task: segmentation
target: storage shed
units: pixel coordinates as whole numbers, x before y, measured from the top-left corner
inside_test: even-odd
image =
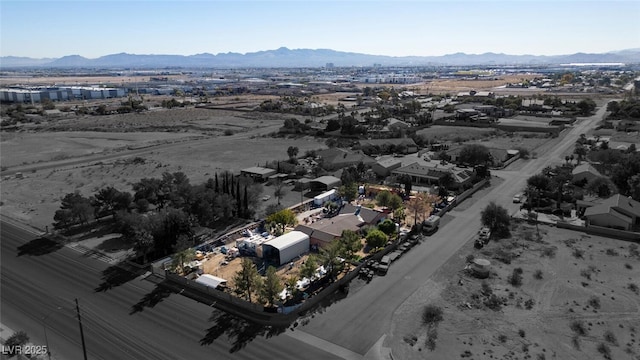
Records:
[[[225,287],[227,282],[227,280],[208,274],[204,274],[195,279],[195,282],[212,288]]]
[[[288,262],[298,256],[309,251],[310,239],[308,235],[300,231],[292,231],[262,244],[262,251],[264,260],[268,263],[277,266],[279,266]]]

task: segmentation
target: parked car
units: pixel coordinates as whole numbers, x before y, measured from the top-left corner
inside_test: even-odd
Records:
[[[271,197],[270,195],[266,195],[262,197],[263,202],[264,201],[268,201]]]
[[[513,203],[521,203],[523,200],[523,194],[519,193],[515,195],[514,195],[513,199]]]
[[[491,233],[490,229],[487,227],[482,227],[479,232],[479,240],[480,240],[485,244],[487,244],[488,243],[490,239]]]
[[[385,275],[387,272],[389,268],[390,262],[391,264],[391,259],[389,255],[386,255],[382,257],[380,261],[377,269],[379,274],[381,275]]]

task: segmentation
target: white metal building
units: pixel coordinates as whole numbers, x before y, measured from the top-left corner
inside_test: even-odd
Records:
[[[286,263],[295,258],[309,251],[310,239],[308,235],[300,231],[292,231],[262,244],[262,249],[263,257],[267,262],[276,266],[279,266]]]

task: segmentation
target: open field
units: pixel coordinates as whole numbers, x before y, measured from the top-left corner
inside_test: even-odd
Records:
[[[640,359],[640,255],[633,243],[544,226],[540,226],[541,240],[537,238],[535,226],[520,222],[513,227],[512,238],[494,241],[481,250],[474,249],[471,240],[395,312],[392,329],[394,358],[409,359],[603,359],[606,351],[612,359]],[[435,351],[426,348],[427,332],[421,321],[423,309],[429,303],[444,309],[443,319],[437,327],[437,337]],[[492,270],[488,280],[477,279],[464,270],[468,255],[490,260]],[[521,285],[512,285],[509,280],[515,268],[522,269]],[[496,295],[495,310],[488,308],[491,293]]]
[[[131,185],[145,177],[161,177],[162,173],[181,171],[187,174],[192,184],[198,184],[213,176],[217,172],[229,171],[238,172],[243,168],[264,164],[267,160],[286,159],[288,146],[297,146],[302,154],[307,150],[313,150],[324,148],[324,144],[312,138],[288,139],[275,139],[267,137],[244,138],[239,135],[233,135],[173,144],[169,147],[150,148],[136,155],[141,161],[132,162],[134,157],[123,153],[121,158],[111,159],[103,161],[97,160],[84,164],[24,173],[22,179],[11,176],[2,180],[1,194],[3,214],[8,215],[42,229],[51,224],[54,212],[59,208],[59,201],[65,194],[76,191],[89,196],[102,187],[113,186],[122,191],[131,191]],[[77,143],[77,147],[68,149],[67,154],[80,154],[86,147],[83,143]],[[11,157],[13,162],[20,164],[26,161],[21,157]],[[13,148],[9,147],[2,154],[13,153]],[[104,132],[105,138],[116,135]],[[138,137],[145,134],[138,132]],[[33,158],[30,154],[26,159]],[[39,134],[27,134],[33,136]]]

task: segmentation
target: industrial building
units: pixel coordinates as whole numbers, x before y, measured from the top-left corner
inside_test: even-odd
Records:
[[[73,86],[68,87],[42,87],[20,88],[0,88],[0,102],[17,103],[39,103],[45,100],[58,101],[64,101],[78,99],[84,100],[103,99],[123,97],[127,95],[127,90],[123,88],[91,87]]]

